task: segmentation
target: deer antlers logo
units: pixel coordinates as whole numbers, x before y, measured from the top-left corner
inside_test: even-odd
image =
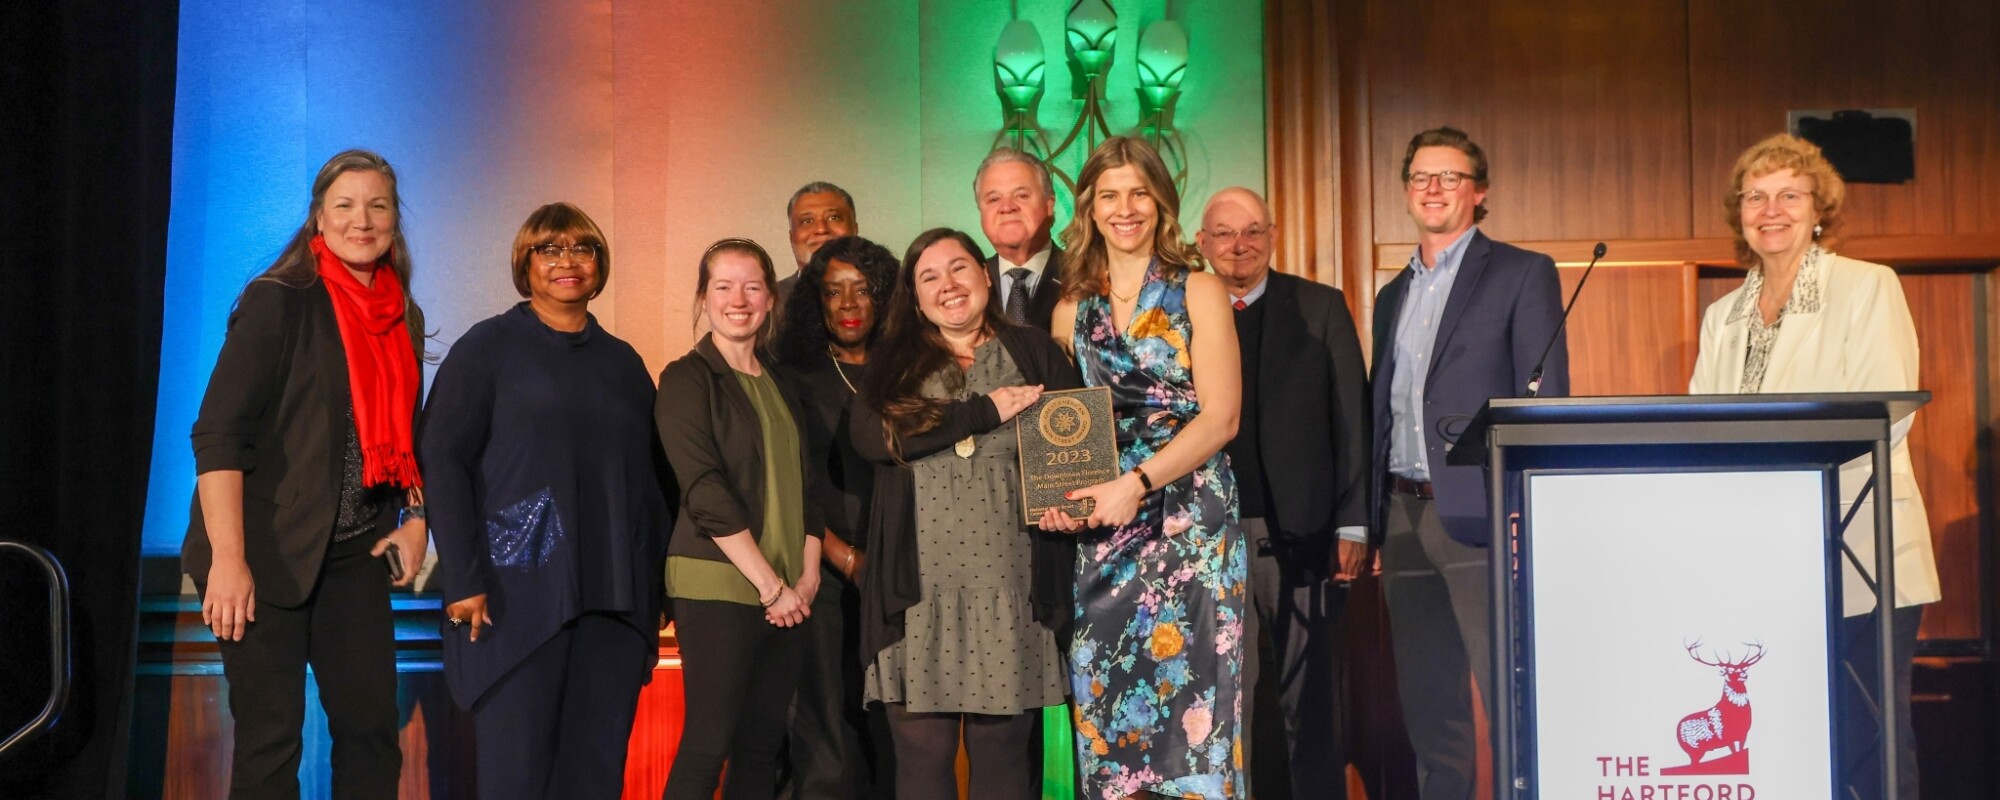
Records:
[[[1725,652],[1718,657],[1703,658],[1698,652],[1704,645],[1698,640],[1685,646],[1689,657],[1698,663],[1717,668],[1724,684],[1720,699],[1709,708],[1683,717],[1676,727],[1677,742],[1690,759],[1688,767],[1698,764],[1712,751],[1728,748],[1727,759],[1745,755],[1745,742],[1752,723],[1752,709],[1746,681],[1748,668],[1762,659],[1767,652],[1761,642],[1745,643],[1752,650],[1740,660]],[[1747,756],[1742,766],[1747,773]]]

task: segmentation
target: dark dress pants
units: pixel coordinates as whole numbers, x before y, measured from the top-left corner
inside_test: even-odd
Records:
[[[1877,660],[1875,618],[1872,614],[1843,619],[1839,631],[1840,657],[1860,680],[1859,686],[1842,669],[1837,674],[1836,698],[1839,774],[1846,775],[1854,798],[1869,800],[1882,797],[1879,722],[1873,708],[1879,672]],[[1894,609],[1892,622],[1894,626],[1893,653],[1896,669],[1894,706],[1897,712],[1897,750],[1895,756],[1899,800],[1917,800],[1919,789],[1915,736],[1911,717],[1912,671],[1923,605]]]
[[[1340,616],[1347,590],[1334,585],[1328,573],[1331,542],[1293,543],[1274,538],[1263,518],[1244,518],[1243,529],[1251,547],[1249,574],[1254,612],[1245,617],[1244,645],[1253,657],[1246,659],[1244,674],[1245,719],[1244,772],[1254,777],[1253,758],[1284,760],[1291,788],[1252,785],[1258,796],[1339,800],[1345,797],[1345,759],[1339,736],[1341,678],[1338,648]],[[1281,741],[1255,740],[1254,712],[1259,682],[1274,681],[1285,738]],[[1260,631],[1269,641],[1260,646]]]
[[[801,676],[788,734],[788,776],[778,796],[794,800],[855,800],[866,797],[893,797],[894,770],[888,737],[874,735],[887,730],[880,709],[863,709],[858,648],[859,593],[841,574],[823,567],[819,592],[812,603],[812,615],[802,626]]]
[[[657,652],[657,634],[643,634],[618,616],[588,613],[566,625],[501,678],[473,706],[480,800],[508,800],[512,798],[618,798],[622,793],[625,762],[639,694],[649,672],[646,652]]]
[[[298,798],[308,664],[317,684],[331,739],[331,786],[333,798],[395,798],[401,770],[393,621],[390,603],[390,581],[384,562],[368,554],[378,537],[366,535],[330,545],[314,590],[303,605],[291,609],[260,603],[240,642],[217,642],[228,685],[228,705],[235,726],[230,798]],[[197,588],[205,595],[205,575]]]
[[[1385,538],[1381,553],[1385,601],[1389,610],[1392,646],[1406,727],[1417,762],[1419,792],[1422,800],[1467,800],[1475,796],[1477,744],[1468,674],[1476,681],[1489,720],[1493,714],[1494,702],[1490,642],[1488,550],[1459,543],[1447,534],[1431,500],[1393,492],[1387,499]]]
[[[673,606],[686,697],[683,734],[662,796],[667,800],[713,800],[726,762],[729,779],[722,800],[772,800],[776,791],[776,770],[779,746],[785,740],[789,710],[799,682],[802,629],[776,627],[765,620],[763,608],[731,602],[675,599]]]

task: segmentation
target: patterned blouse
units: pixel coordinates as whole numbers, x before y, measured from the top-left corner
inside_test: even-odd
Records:
[[[1745,394],[1759,393],[1780,328],[1785,318],[1793,313],[1818,313],[1822,308],[1821,286],[1817,273],[1822,250],[1816,243],[1804,255],[1786,304],[1780,309],[1775,320],[1766,325],[1758,308],[1758,301],[1764,280],[1764,273],[1761,267],[1751,270],[1736,304],[1725,322],[1732,325],[1748,317],[1748,331],[1745,362],[1739,392]]]

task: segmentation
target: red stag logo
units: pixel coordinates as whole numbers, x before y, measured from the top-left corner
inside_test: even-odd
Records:
[[[1727,748],[1729,753],[1717,762],[1743,757],[1742,772],[1747,772],[1747,756],[1744,744],[1752,722],[1752,708],[1746,683],[1748,668],[1763,658],[1766,650],[1761,642],[1747,643],[1752,651],[1741,660],[1735,660],[1726,651],[1718,658],[1705,659],[1697,653],[1703,644],[1699,640],[1686,646],[1689,657],[1701,664],[1717,667],[1724,683],[1721,698],[1710,708],[1682,717],[1676,729],[1678,743],[1690,759],[1689,765],[1675,770],[1693,772],[1693,767],[1712,751]]]

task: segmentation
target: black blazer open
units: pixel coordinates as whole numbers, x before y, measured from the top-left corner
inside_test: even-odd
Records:
[[[692,351],[666,366],[660,377],[654,416],[660,439],[680,488],[679,512],[666,550],[669,556],[686,556],[728,563],[728,559],[712,539],[748,530],[759,540],[764,530],[764,454],[762,425],[748,395],[709,336],[704,336]],[[804,432],[798,434],[804,492],[800,499],[807,536],[822,536],[825,524],[819,506],[809,500],[822,473],[814,464]],[[804,418],[804,411],[793,382],[772,375],[796,423]]]
[[[1369,464],[1372,442],[1367,376],[1355,324],[1340,290],[1286,274],[1271,272],[1259,305],[1264,306],[1258,372],[1258,408],[1245,410],[1258,415],[1263,474],[1275,506],[1267,510],[1274,533],[1316,543],[1331,543],[1336,527],[1369,525]]]
[[[319,280],[302,287],[260,278],[245,289],[228,321],[227,334],[191,432],[197,473],[236,469],[244,472],[243,501],[244,548],[259,602],[287,608],[303,604],[313,591],[333,530],[342,478],[347,415],[352,404],[345,353],[327,289]],[[191,503],[189,526],[182,550],[183,572],[205,583],[212,556],[198,491]],[[393,528],[398,504],[388,503],[375,527],[385,535]]]
[[[1029,311],[1029,322],[1046,333],[1050,329],[1054,310],[1061,299],[1064,289],[1063,250],[1052,245],[1049,259],[1044,267],[1042,276],[1032,293]],[[998,256],[988,257],[986,264],[989,271],[990,285],[990,302],[1004,309],[1007,298],[1001,292]]]

